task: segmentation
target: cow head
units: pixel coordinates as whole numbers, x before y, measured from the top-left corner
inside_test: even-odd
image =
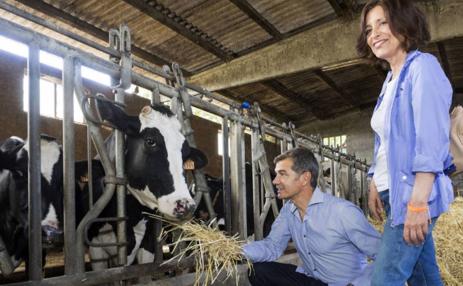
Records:
[[[1,144],[0,149],[0,167],[2,174],[0,181],[1,205],[0,216],[0,220],[5,223],[6,228],[1,230],[1,236],[18,235],[20,230],[25,233],[21,234],[27,238],[28,219],[28,145],[21,139],[17,137],[10,137]],[[43,241],[45,245],[54,245],[62,243],[63,233],[60,224],[62,220],[62,176],[60,176],[62,168],[62,154],[61,149],[55,139],[47,136],[42,136],[40,144],[41,146],[41,212]],[[5,242],[10,239],[4,238]],[[21,240],[17,238],[12,241]]]
[[[202,168],[207,162],[205,155],[200,151],[189,146],[181,131],[181,126],[175,115],[167,108],[161,105],[154,105],[144,107],[138,117],[128,115],[120,108],[110,103],[101,101],[97,105],[102,118],[110,122],[118,129],[126,133],[125,166],[128,182],[128,190],[143,205],[158,211],[169,219],[182,220],[190,217],[195,208],[195,203],[189,192],[186,182],[183,166],[185,160],[190,159],[194,161],[196,168]]]

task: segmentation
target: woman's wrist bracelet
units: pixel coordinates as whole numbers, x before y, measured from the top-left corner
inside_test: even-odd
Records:
[[[428,206],[427,205],[423,207],[416,207],[412,205],[409,202],[407,205],[407,209],[412,212],[423,212],[428,210]]]

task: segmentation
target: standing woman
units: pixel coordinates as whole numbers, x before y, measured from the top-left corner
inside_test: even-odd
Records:
[[[407,280],[410,285],[443,285],[436,260],[432,230],[440,214],[446,211],[453,200],[453,193],[450,178],[444,173],[451,160],[449,153],[449,130],[450,126],[449,109],[451,105],[452,91],[450,83],[435,56],[416,50],[431,39],[424,14],[409,0],[372,0],[365,5],[361,17],[361,32],[357,44],[357,50],[360,56],[389,66],[390,70],[384,83],[371,120],[371,126],[375,133],[374,161],[368,175],[372,177],[370,186],[369,207],[373,217],[380,220],[380,214],[384,207],[387,217],[380,249],[376,261],[371,285],[383,286],[388,285],[404,285]]]

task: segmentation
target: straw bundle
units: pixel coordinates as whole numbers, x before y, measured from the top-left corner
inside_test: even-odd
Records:
[[[454,200],[456,201],[452,204],[449,212],[444,214],[439,218],[433,231],[433,236],[436,249],[436,254],[442,278],[445,284],[449,286],[454,286],[463,285],[463,198],[459,197]],[[377,230],[382,233],[383,229],[383,226],[381,222],[370,220],[370,221]]]
[[[167,222],[175,227],[163,233],[165,235],[176,230],[182,231],[179,237],[173,244],[174,248],[173,251],[177,250],[181,244],[187,244],[185,248],[179,249],[179,253],[165,263],[175,260],[179,261],[187,256],[194,256],[195,260],[195,285],[209,285],[215,282],[220,275],[225,275],[225,280],[233,276],[238,286],[238,264],[244,260],[250,270],[253,264],[242,255],[241,245],[245,242],[240,240],[237,235],[230,237],[225,235],[223,232],[212,226],[212,223],[207,225],[191,221],[183,223],[177,223]]]

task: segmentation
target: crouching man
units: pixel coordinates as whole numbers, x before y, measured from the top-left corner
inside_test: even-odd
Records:
[[[247,244],[243,247],[243,252],[246,257],[253,262],[254,270],[250,272],[249,279],[252,285],[294,285],[353,285],[366,286],[370,285],[370,278],[373,266],[367,262],[368,258],[372,259],[376,256],[380,243],[380,235],[368,222],[361,210],[353,204],[347,201],[322,192],[317,187],[317,181],[319,168],[317,161],[312,152],[304,148],[295,148],[276,157],[274,161],[277,175],[273,182],[277,186],[279,198],[288,200],[284,205],[272,226],[271,232],[265,239]],[[290,239],[294,242],[299,256],[303,263],[298,267],[288,264],[273,262],[282,255]]]

